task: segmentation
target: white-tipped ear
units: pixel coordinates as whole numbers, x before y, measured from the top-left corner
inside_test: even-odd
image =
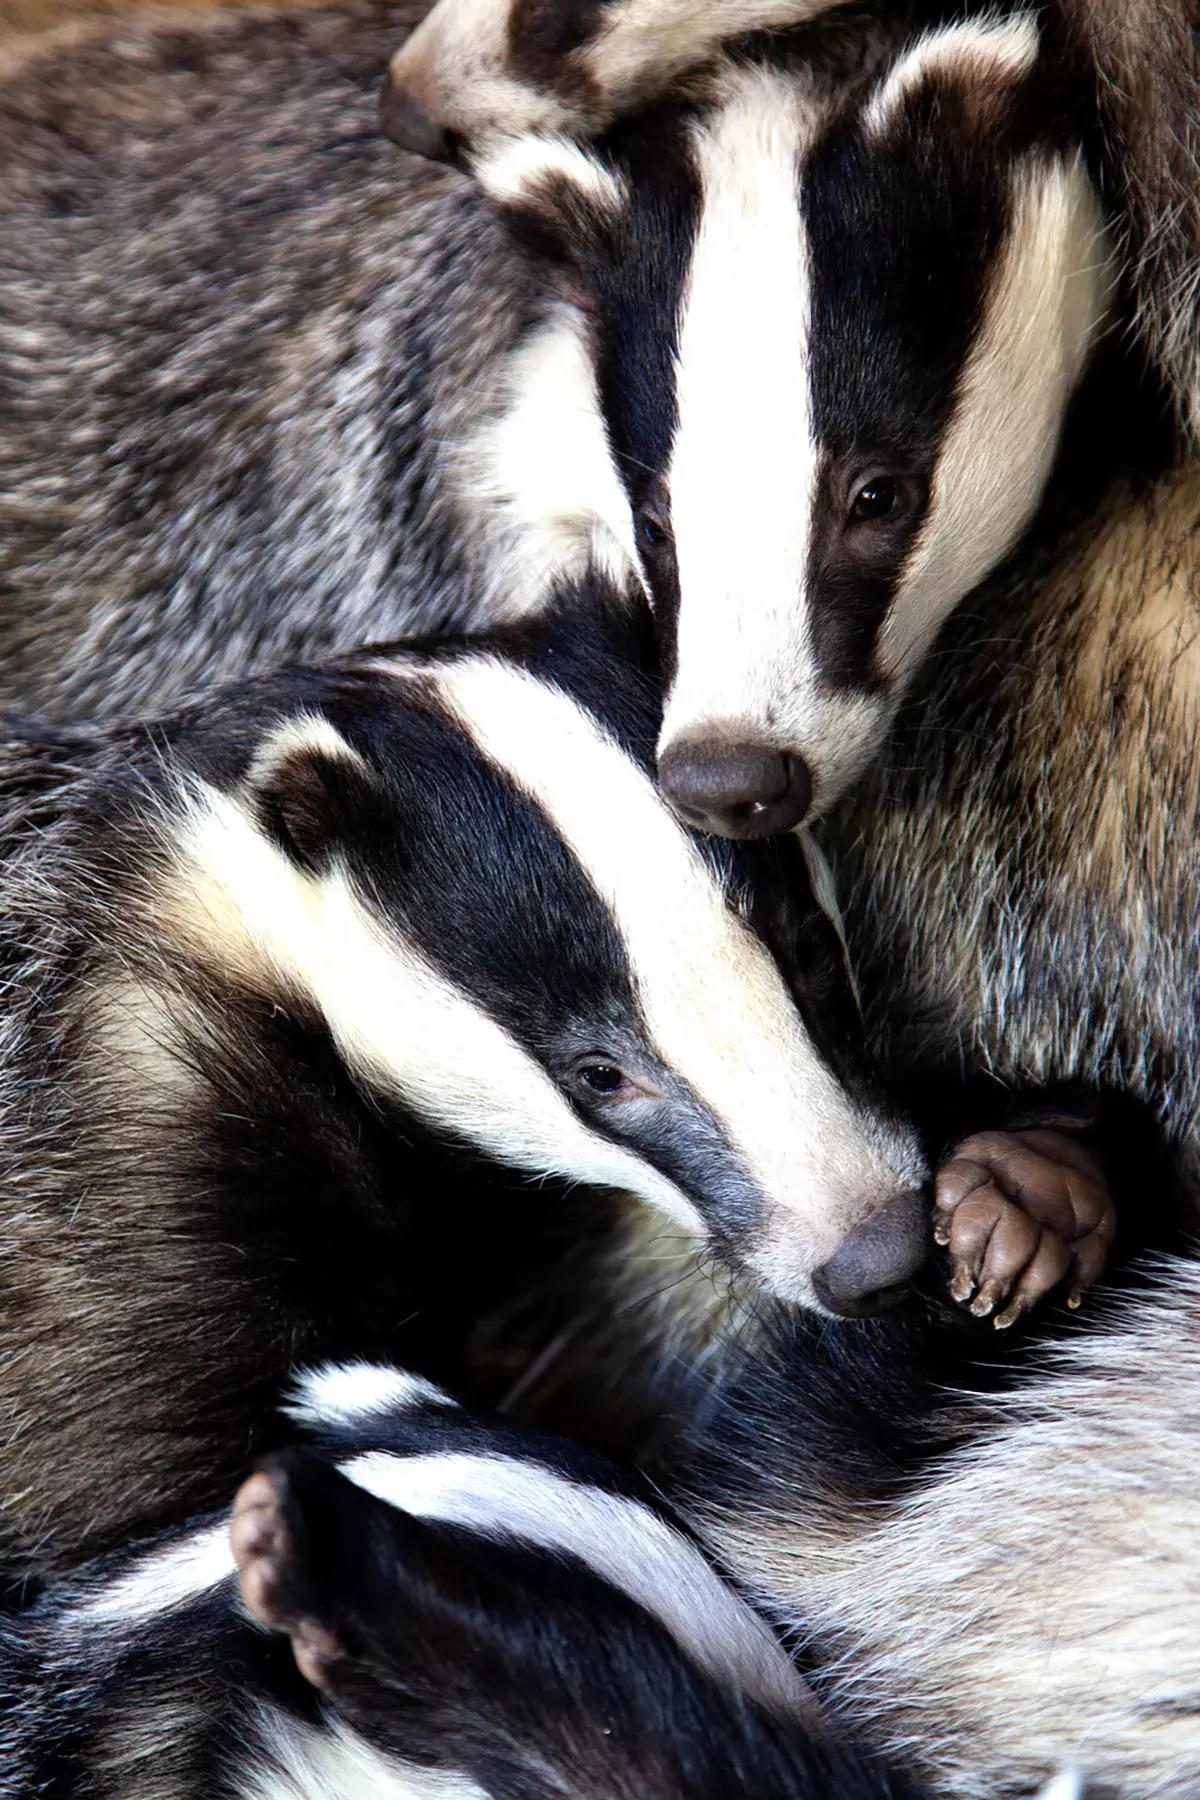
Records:
[[[323,865],[340,834],[352,784],[360,786],[371,775],[367,763],[330,723],[320,715],[298,714],[277,727],[258,750],[246,779],[251,801],[261,825],[296,864],[311,871]]]
[[[1017,14],[1007,18],[983,18],[952,25],[924,36],[895,63],[871,98],[863,118],[870,134],[883,134],[904,108],[922,89],[933,83],[949,83],[968,108],[975,102],[982,115],[987,117],[1036,66],[1039,50],[1038,29],[1032,14]]]
[[[623,183],[604,163],[579,145],[561,136],[537,134],[492,138],[471,160],[471,169],[478,184],[504,217],[543,249],[564,256],[619,213],[626,199]]]

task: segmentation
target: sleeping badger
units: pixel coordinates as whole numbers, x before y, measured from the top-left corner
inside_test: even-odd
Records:
[[[0,1763],[9,1800],[50,1792],[64,1800],[564,1800],[916,1800],[908,1779],[861,1754],[819,1716],[805,1682],[760,1618],[720,1579],[689,1532],[645,1484],[565,1442],[461,1409],[427,1380],[363,1363],[317,1369],[297,1382],[289,1407],[304,1440],[244,1482],[233,1510],[61,1580],[38,1605],[0,1631]],[[1068,1782],[1054,1787],[1059,1800],[1077,1793]]]
[[[651,772],[659,708],[640,616],[598,589],[527,630],[450,644],[412,644],[254,681],[158,724],[12,734],[3,761],[3,1022],[0,1145],[6,1260],[0,1303],[1,1544],[9,1578],[41,1575],[222,1502],[260,1451],[290,1369],[329,1357],[407,1358],[435,1378],[464,1383],[472,1327],[527,1267],[544,1273],[575,1231],[572,1190],[622,1191],[759,1291],[830,1316],[869,1314],[896,1297],[925,1259],[930,1221],[924,1144],[873,1084],[837,931],[817,901],[799,841],[738,846],[692,839],[659,797]],[[1113,1214],[1089,1150],[1037,1104],[1016,1119],[1035,1135],[978,1139],[943,1170],[938,1228],[979,1311],[1014,1318],[1065,1276],[1076,1291],[1098,1273]],[[680,1281],[679,1257],[666,1267],[673,1319],[710,1288]],[[646,1245],[618,1267],[617,1292],[645,1291]],[[1002,1191],[1012,1156],[1025,1168],[1022,1208]],[[954,1113],[937,1125],[938,1149],[967,1123]]]

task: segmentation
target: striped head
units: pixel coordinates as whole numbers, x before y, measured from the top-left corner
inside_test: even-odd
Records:
[[[164,904],[174,932],[241,980],[320,1020],[358,1085],[428,1128],[527,1175],[626,1191],[658,1209],[762,1287],[789,1300],[847,1314],[872,1309],[880,1291],[903,1283],[924,1257],[927,1213],[922,1152],[870,1085],[838,933],[815,896],[800,843],[702,847],[664,805],[652,776],[657,700],[622,661],[583,645],[574,601],[569,645],[544,636],[384,654],[333,673],[281,677],[195,726],[187,761],[204,774],[201,736],[214,758],[172,828],[174,871]]]
[[[598,400],[631,512],[634,553],[655,608],[669,681],[659,752],[660,781],[687,820],[733,837],[776,833],[827,807],[877,751],[901,696],[946,616],[1013,546],[1040,504],[1066,411],[1104,317],[1111,276],[1100,208],[1030,16],[952,25],[883,55],[869,73],[849,73],[845,40],[823,57],[786,42],[697,78],[692,97],[619,126],[593,150],[542,135],[493,142],[475,161],[481,182],[517,229],[556,260],[589,345]]]

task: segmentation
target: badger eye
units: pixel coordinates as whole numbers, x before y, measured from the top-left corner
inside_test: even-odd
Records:
[[[623,1071],[616,1065],[598,1058],[582,1060],[575,1068],[574,1073],[577,1082],[591,1094],[610,1099],[632,1085]]]
[[[851,508],[851,517],[853,521],[868,522],[883,520],[893,516],[900,510],[900,491],[898,481],[892,476],[878,476],[862,486],[854,497]]]
[[[667,543],[669,538],[668,530],[659,517],[647,510],[640,510],[637,516],[636,533],[638,549],[644,556],[653,557],[660,552]]]

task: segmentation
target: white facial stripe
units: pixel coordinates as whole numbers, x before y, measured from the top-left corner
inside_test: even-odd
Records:
[[[437,671],[441,693],[482,748],[544,809],[610,911],[625,948],[647,1030],[658,1054],[715,1116],[759,1189],[765,1216],[763,1235],[773,1244],[771,1278],[782,1292],[809,1299],[806,1275],[825,1260],[851,1225],[923,1178],[915,1145],[899,1140],[852,1104],[812,1046],[773,960],[756,936],[732,914],[696,847],[674,820],[651,782],[569,698],[495,658],[480,656]]]
[[[450,1396],[426,1379],[388,1365],[355,1362],[331,1363],[298,1374],[283,1410],[292,1418],[308,1425],[355,1425],[384,1412],[393,1414],[427,1405],[456,1406]]]
[[[1038,57],[1038,31],[1033,14],[1017,14],[1007,18],[967,20],[926,35],[896,62],[863,114],[864,127],[869,134],[879,135],[885,132],[900,105],[930,77],[940,74],[959,82],[983,84],[994,92],[997,86],[1018,82],[1032,70]]]
[[[349,1461],[344,1472],[363,1488],[413,1516],[466,1527],[488,1538],[570,1553],[657,1618],[696,1665],[720,1681],[741,1689],[778,1711],[794,1713],[810,1704],[807,1688],[763,1622],[718,1578],[700,1551],[653,1512],[633,1500],[583,1486],[540,1465],[502,1457],[458,1453],[405,1457],[372,1452]]]
[[[909,676],[942,621],[964,596],[1010,549],[1035,512],[1053,461],[1065,409],[1104,316],[1113,276],[1100,208],[1081,160],[1027,163],[1015,176],[1011,225],[1004,250],[992,277],[983,323],[966,362],[934,476],[932,501],[880,634],[879,671],[892,681]]]
[[[705,1229],[684,1193],[642,1159],[586,1128],[540,1066],[502,1027],[417,953],[370,915],[341,867],[315,878],[298,869],[261,832],[246,807],[228,794],[205,788],[176,832],[181,874],[173,898],[174,920],[199,946],[268,986],[302,992],[319,1009],[346,1065],[382,1092],[393,1092],[423,1118],[517,1169],[633,1192],[700,1236]]]
[[[816,125],[794,80],[756,69],[730,78],[726,99],[708,125],[695,131],[694,151],[702,189],[701,218],[680,319],[677,376],[678,421],[668,476],[682,602],[677,629],[678,673],[668,699],[662,737],[664,745],[685,729],[713,721],[751,719],[750,737],[766,739],[770,702],[792,695],[807,663],[804,582],[817,464],[810,414],[807,359],[810,312],[809,280],[799,203],[799,159]]]
[[[640,581],[629,502],[613,461],[597,395],[594,365],[579,316],[564,307],[535,329],[511,355],[505,379],[504,406],[466,449],[463,487],[492,514],[495,543],[487,617],[502,623],[536,612],[549,595],[566,580],[599,567],[620,590]]]

